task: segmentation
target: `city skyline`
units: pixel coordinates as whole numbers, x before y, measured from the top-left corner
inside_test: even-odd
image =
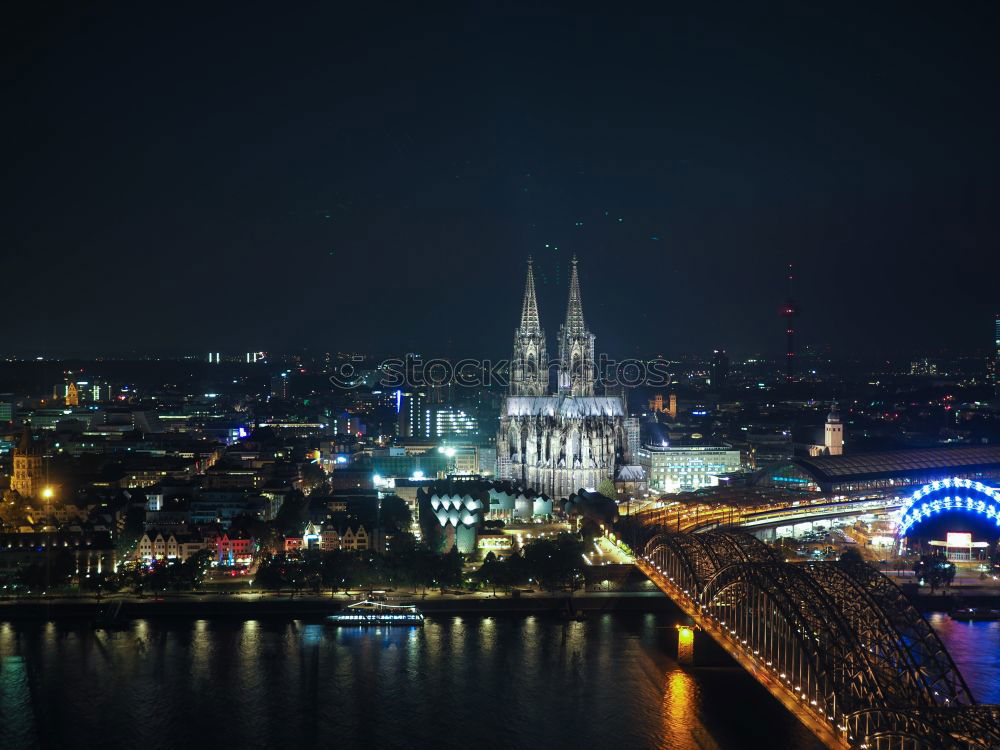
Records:
[[[339,747],[486,748],[582,747],[831,750],[998,750],[1000,739],[1000,211],[995,4],[669,3],[658,2],[264,3],[19,3],[6,10],[0,40],[1,243],[6,325],[0,338],[0,747],[7,748]]]

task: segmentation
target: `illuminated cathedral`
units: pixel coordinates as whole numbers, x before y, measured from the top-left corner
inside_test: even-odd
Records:
[[[559,329],[556,393],[551,395],[546,341],[539,317],[532,262],[529,258],[520,326],[515,331],[509,390],[502,409],[497,440],[498,476],[554,498],[565,498],[583,488],[595,489],[602,480],[613,478],[617,465],[624,463],[627,446],[625,403],[620,395],[594,395],[597,372],[595,360],[595,337],[587,328],[583,314],[576,258],[572,259],[566,320]]]

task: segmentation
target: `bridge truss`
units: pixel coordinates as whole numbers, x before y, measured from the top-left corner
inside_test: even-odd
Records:
[[[820,562],[787,564],[774,549],[747,533],[716,531],[702,534],[658,533],[650,539],[637,565],[708,633],[818,735],[828,746],[888,750],[1000,749],[1000,708],[977,705],[950,656],[930,626],[891,580],[863,563]]]

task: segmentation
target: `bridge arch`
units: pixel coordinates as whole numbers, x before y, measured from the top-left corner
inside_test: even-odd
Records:
[[[891,750],[1000,747],[1000,710],[976,704],[957,668],[934,631],[893,582],[868,565],[826,562],[799,564],[786,563],[772,548],[747,533],[715,531],[701,534],[659,532],[649,541],[640,565],[706,631],[794,711],[810,715],[849,746]]]
[[[939,513],[949,511],[965,511],[981,515],[991,520],[1000,528],[1000,489],[986,485],[979,481],[965,478],[949,478],[929,483],[919,488],[906,500],[902,507],[898,531],[898,536],[905,537],[911,528]]]

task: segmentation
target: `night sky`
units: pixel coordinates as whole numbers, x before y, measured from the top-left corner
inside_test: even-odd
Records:
[[[550,352],[565,309],[568,259],[579,256],[585,313],[600,350],[615,356],[702,353],[721,346],[738,355],[781,355],[785,263],[797,264],[801,341],[844,354],[988,350],[1000,298],[997,19],[987,4],[701,3],[407,3],[93,3],[7,6],[2,28],[2,222],[5,327],[0,353],[71,354],[317,349],[506,356],[518,317],[527,255],[535,256]]]

